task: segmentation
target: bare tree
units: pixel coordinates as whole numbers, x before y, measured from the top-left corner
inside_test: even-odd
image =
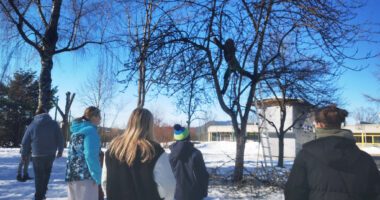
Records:
[[[74,51],[81,49],[90,44],[102,44],[109,41],[106,40],[107,35],[106,28],[108,27],[106,22],[109,17],[108,13],[111,7],[106,1],[87,1],[83,0],[75,1],[68,1],[56,0],[52,1],[34,0],[24,0],[20,1],[8,0],[0,1],[1,12],[5,20],[6,28],[13,30],[13,35],[9,37],[15,40],[21,38],[24,42],[37,51],[41,61],[41,72],[39,78],[39,96],[38,107],[48,109],[48,103],[52,100],[51,87],[51,71],[53,67],[53,57],[58,54],[65,52]]]
[[[205,65],[204,58],[198,55],[197,52],[185,52],[176,56],[177,62],[177,70],[174,75],[170,76],[170,80],[165,83],[164,87],[168,90],[169,96],[175,96],[177,110],[187,115],[186,116],[186,123],[189,130],[190,130],[191,124],[194,120],[201,119],[202,113],[206,112],[206,107],[212,103],[211,95],[208,94],[209,88],[206,87],[207,84],[204,79],[207,72],[207,66]]]
[[[380,97],[374,97],[373,95],[365,94],[364,95],[368,101],[378,103],[380,103]],[[380,82],[380,70],[378,70],[375,74],[376,79],[377,77],[378,82]],[[380,65],[378,65],[379,66],[380,68]]]
[[[278,167],[284,167],[284,142],[285,134],[291,130],[295,130],[296,125],[305,120],[309,111],[313,108],[331,103],[337,103],[338,99],[336,97],[337,88],[334,84],[337,74],[334,74],[329,67],[330,63],[318,58],[306,58],[302,56],[296,57],[293,51],[283,47],[280,54],[277,59],[275,59],[269,67],[265,82],[266,97],[271,97],[272,96],[276,106],[279,106],[280,110],[278,119],[280,120],[276,122],[267,119],[269,118],[264,119],[274,129],[279,141]],[[289,116],[286,107],[293,104],[302,106],[304,111],[293,117],[291,124],[285,124],[286,120]]]
[[[205,91],[202,87],[198,87],[196,82],[198,81],[194,78],[195,74],[194,72],[191,74],[189,74],[191,78],[190,83],[187,87],[184,87],[181,91],[176,93],[176,100],[177,98],[176,106],[178,110],[186,114],[186,123],[189,130],[190,130],[191,124],[194,120],[200,119],[200,114],[207,111],[204,110],[206,105],[210,105],[211,101],[210,100],[206,95],[207,95]]]
[[[369,107],[359,107],[353,111],[353,118],[359,123],[363,122],[370,123],[379,123],[380,121],[380,111],[377,109],[376,109]]]
[[[94,106],[100,109],[103,113],[102,120],[102,126],[99,131],[104,135],[104,131],[106,126],[106,122],[109,116],[106,114],[109,107],[111,105],[117,91],[117,81],[113,71],[112,64],[105,64],[106,61],[100,58],[96,70],[89,74],[82,86],[81,91],[82,96],[81,101],[83,105],[88,106]],[[116,115],[118,115],[120,111],[117,111]]]
[[[178,9],[175,3],[163,0],[159,1],[147,0],[143,0],[145,1],[125,2],[122,4],[126,9],[126,24],[121,25],[123,34],[123,45],[125,45],[128,54],[127,61],[124,65],[124,69],[120,70],[119,75],[125,76],[122,82],[128,87],[131,82],[137,82],[138,96],[137,107],[144,107],[147,93],[152,89],[160,90],[159,84],[165,81],[170,73],[165,73],[175,61],[172,59],[176,54],[171,47],[171,43],[164,43],[168,38],[172,37],[173,31],[172,21],[169,15],[171,13]]]
[[[94,106],[102,110],[103,110],[111,103],[114,96],[117,91],[117,81],[111,67],[109,67],[100,60],[97,66],[96,70],[89,74],[87,78],[83,84],[81,88],[82,97],[81,100],[82,104],[86,106]]]
[[[344,60],[355,57],[344,52],[346,47],[351,47],[357,43],[366,32],[361,30],[359,26],[351,24],[351,19],[356,16],[352,11],[355,7],[360,5],[336,1],[323,2],[314,0],[298,1],[249,1],[245,0],[234,1],[203,0],[205,1],[186,1],[188,6],[177,12],[173,16],[177,32],[177,38],[165,41],[166,43],[175,42],[179,44],[190,45],[189,51],[196,51],[202,53],[205,58],[210,75],[208,79],[213,85],[215,94],[221,107],[231,118],[236,138],[236,149],[235,168],[233,177],[234,181],[240,181],[243,177],[245,144],[247,123],[253,103],[257,84],[271,75],[270,66],[280,55],[282,46],[294,47],[296,56],[309,60],[321,60],[329,61],[329,68],[339,71],[340,67],[344,67]]]

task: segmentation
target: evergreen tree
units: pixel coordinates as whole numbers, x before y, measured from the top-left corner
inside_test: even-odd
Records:
[[[0,112],[1,110],[0,119],[0,146],[19,146],[21,142],[24,133],[27,126],[33,119],[38,103],[38,81],[36,78],[35,72],[31,71],[25,71],[21,70],[16,72],[8,83],[0,83]],[[56,94],[56,88],[51,92]],[[49,104],[51,109],[52,105],[53,104]]]

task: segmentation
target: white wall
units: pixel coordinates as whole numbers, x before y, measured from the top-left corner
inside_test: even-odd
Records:
[[[215,132],[227,132],[229,133],[234,132],[233,127],[232,125],[212,125],[208,127],[207,131],[208,133]],[[258,132],[258,126],[256,125],[251,124],[247,125],[247,132]]]
[[[284,157],[287,158],[294,158],[296,154],[296,150],[295,145],[296,147],[296,142],[295,138],[285,138],[284,141]],[[278,138],[270,138],[269,140],[271,147],[272,156],[274,157],[278,157],[279,153]]]
[[[280,114],[280,107],[278,106],[269,106],[271,107],[267,107],[265,111],[266,111],[265,116],[266,118],[274,123],[275,123],[277,128],[279,127],[281,115]],[[289,127],[292,123],[293,119],[293,106],[286,106],[286,110],[287,114],[285,121],[285,127]],[[275,132],[275,128],[274,128],[270,125],[267,123],[265,123],[266,128],[267,126],[267,131],[270,132]]]

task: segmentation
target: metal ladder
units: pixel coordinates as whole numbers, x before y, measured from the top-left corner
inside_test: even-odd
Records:
[[[258,91],[260,99],[256,98],[255,99],[256,114],[256,118],[258,121],[259,141],[259,148],[261,147],[262,148],[263,158],[264,160],[263,167],[273,167],[273,160],[272,155],[269,138],[269,134],[267,129],[266,120],[265,122],[266,115],[265,108],[263,102],[261,84],[260,82],[258,85]],[[259,108],[258,102],[260,102],[260,106]]]

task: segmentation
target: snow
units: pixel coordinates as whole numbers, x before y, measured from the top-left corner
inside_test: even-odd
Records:
[[[368,146],[366,147],[362,147],[360,148],[361,150],[366,152],[371,155],[378,155],[376,156],[380,155],[380,147],[378,146]]]
[[[17,200],[32,199],[34,194],[34,181],[32,180],[23,183],[15,181],[18,163],[20,158],[19,149],[15,148],[0,148],[0,200]],[[280,200],[284,199],[282,190],[264,185],[254,186],[250,184],[246,184],[242,187],[224,184],[223,181],[212,181],[209,188],[209,196],[206,200],[216,200],[235,199]],[[232,175],[233,170],[236,144],[235,142],[203,142],[195,145],[203,154],[206,165],[208,169],[214,175],[213,180],[216,180],[221,177]],[[47,196],[49,200],[60,200],[67,199],[67,187],[64,181],[67,154],[65,150],[63,157],[55,160],[48,188]],[[262,153],[259,149],[259,143],[250,141],[246,143],[245,158],[246,174],[257,173],[257,167],[261,168],[263,161]],[[380,148],[371,147],[366,149],[366,151],[379,154]],[[285,161],[286,168],[290,169],[293,161],[291,159]],[[33,177],[32,162],[29,167],[29,173]],[[285,151],[290,150],[295,147],[286,147]]]
[[[18,200],[33,199],[34,195],[34,180],[28,181],[23,183],[16,181],[17,169],[20,158],[19,149],[1,148],[0,149],[0,200]],[[65,153],[63,158],[56,159],[53,165],[53,169],[51,175],[47,193],[48,199],[55,200],[62,200],[67,199],[66,185],[65,184],[64,179],[66,163],[66,159],[67,155]],[[32,167],[32,163],[30,163],[29,168],[29,172],[30,176],[34,176]]]

